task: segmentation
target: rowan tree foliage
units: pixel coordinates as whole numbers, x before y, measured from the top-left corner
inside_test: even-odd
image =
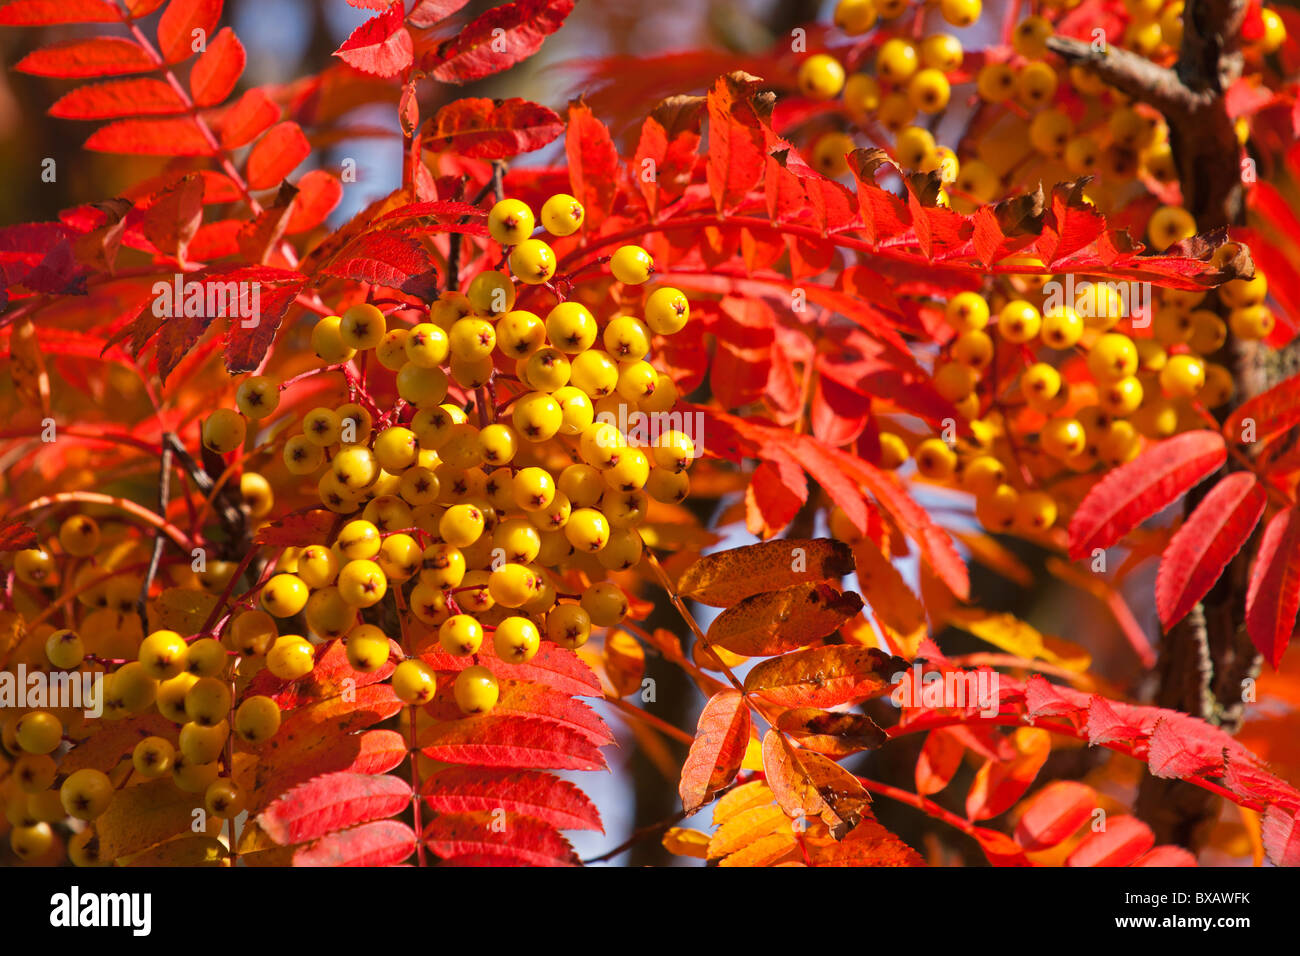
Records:
[[[0,24],[39,38],[12,70],[49,80],[49,114],[88,132],[84,149],[141,158],[130,188],[42,221],[1,227],[0,542],[1,791],[9,862],[142,865],[565,865],[582,863],[563,832],[603,829],[581,773],[608,767],[615,720],[678,788],[682,811],[631,836],[719,866],[944,864],[1138,866],[1300,860],[1295,655],[1285,656],[1300,606],[1299,383],[1288,359],[1300,318],[1295,202],[1297,15],[1238,0],[1056,0],[982,7],[979,0],[844,0],[760,54],[704,49],[578,63],[580,96],[564,105],[448,94],[527,59],[566,24],[575,0],[517,0],[471,16],[462,0],[346,0],[370,15],[314,74],[272,88],[244,84],[245,50],[217,0],[15,0],[0,7]],[[356,176],[324,151],[352,136],[356,109],[395,109],[402,183],[341,222],[331,218]],[[678,726],[661,711],[646,659],[678,669],[701,693],[697,727]],[[1089,609],[1050,633],[1031,623],[1036,600]],[[102,714],[66,696],[74,686],[103,687]]]

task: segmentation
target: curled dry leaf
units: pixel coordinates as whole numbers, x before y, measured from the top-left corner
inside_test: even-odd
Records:
[[[883,745],[889,737],[870,717],[861,714],[832,712],[810,707],[784,710],[777,719],[777,729],[796,738],[802,747],[836,759],[861,750],[875,749]]]
[[[711,624],[707,635],[710,643],[744,656],[771,656],[809,644],[832,633],[862,609],[862,599],[854,592],[841,592],[827,583],[797,585],[751,596],[723,611]]]
[[[849,546],[835,539],[779,539],[706,555],[685,571],[677,585],[681,595],[715,607],[728,607],[750,596],[795,584],[839,579],[854,569],[853,555]]]
[[[829,707],[864,701],[880,695],[890,688],[893,676],[906,671],[907,662],[873,648],[845,645],[835,645],[792,652],[760,663],[749,672],[744,683],[746,691],[760,696],[774,704],[785,707]]]
[[[779,731],[769,730],[763,740],[763,763],[765,776],[781,808],[791,817],[802,818],[820,817],[836,840],[842,839],[865,817],[870,817],[870,795],[853,775],[828,758],[818,753],[793,748]]]

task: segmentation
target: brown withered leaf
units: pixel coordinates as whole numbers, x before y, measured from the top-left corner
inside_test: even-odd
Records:
[[[685,812],[692,813],[703,804],[709,794],[728,785],[740,769],[750,739],[751,719],[743,695],[729,687],[713,695],[703,708],[698,723],[696,735],[682,769],[679,790]]]
[[[184,176],[163,190],[143,214],[141,225],[146,238],[164,255],[182,259],[186,248],[202,221],[205,183],[200,173],[194,172]]]
[[[928,171],[918,171],[905,174],[909,189],[916,197],[918,202],[924,207],[936,207],[940,205],[939,196],[944,184],[940,170],[936,169]]]
[[[833,758],[839,758],[859,751],[878,748],[886,742],[888,734],[870,718],[862,714],[832,712],[814,708],[795,708],[781,713],[777,719],[777,728],[798,740],[801,746]]]
[[[1033,192],[1023,194],[1007,199],[995,204],[992,211],[1004,235],[1010,237],[1029,234],[1041,235],[1046,208],[1045,195],[1040,181]]]
[[[751,596],[723,611],[710,625],[707,635],[709,643],[745,656],[770,656],[807,645],[832,633],[862,609],[862,599],[853,591],[842,593],[826,582],[796,585]]]
[[[893,171],[902,171],[891,159],[884,149],[876,147],[854,149],[849,155],[850,160],[857,172],[859,178],[865,181],[872,181],[879,170],[883,167],[888,167]]]
[[[87,204],[105,216],[103,224],[73,240],[73,246],[76,257],[81,263],[100,267],[109,272],[113,271],[123,235],[128,225],[127,215],[133,208],[131,201],[121,198]]]
[[[782,810],[791,817],[820,818],[829,829],[834,840],[843,839],[862,819],[871,817],[869,793],[853,775],[825,756],[808,750],[795,750],[779,731],[769,730],[764,738],[762,746],[764,774]]]
[[[1238,242],[1230,241],[1228,227],[1219,227],[1176,242],[1163,252],[1166,256],[1184,256],[1210,262],[1217,267],[1217,273],[1198,277],[1198,281],[1214,286],[1236,278],[1250,278],[1254,276],[1255,268],[1248,247]]]
[[[746,692],[756,694],[776,705],[790,708],[809,707],[830,707],[867,700],[888,692],[892,675],[907,671],[907,662],[876,649],[855,645],[833,645],[793,652],[761,662],[746,675],[744,684]]]
[[[668,97],[662,100],[655,106],[650,115],[662,127],[669,142],[673,141],[682,131],[698,132],[706,102],[706,98],[702,96],[681,94]]]
[[[823,538],[819,539],[778,539],[719,552],[702,557],[683,573],[677,584],[681,595],[712,606],[728,607],[750,596],[800,583],[837,580],[854,569],[852,552],[848,545],[838,540]]]
[[[292,214],[294,199],[300,190],[286,181],[282,182],[274,201],[263,209],[256,218],[244,224],[237,233],[237,243],[240,250],[249,261],[266,264],[272,250],[280,242]]]

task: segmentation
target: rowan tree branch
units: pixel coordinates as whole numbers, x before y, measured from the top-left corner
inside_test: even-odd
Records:
[[[1190,92],[1173,70],[1160,66],[1142,56],[1114,46],[1099,46],[1074,38],[1054,36],[1047,40],[1048,49],[1062,57],[1068,64],[1081,66],[1130,98],[1148,103],[1165,115],[1190,110]]]
[[[1246,0],[1188,0],[1184,14],[1184,33],[1179,58],[1173,68],[1164,68],[1135,53],[1107,44],[1093,44],[1066,37],[1049,37],[1047,47],[1071,64],[1081,66],[1132,99],[1150,105],[1162,113],[1168,124],[1172,151],[1179,169],[1184,205],[1194,216],[1200,232],[1239,222],[1244,208],[1239,146],[1232,119],[1228,115],[1223,94],[1242,73],[1239,33],[1246,9]]]

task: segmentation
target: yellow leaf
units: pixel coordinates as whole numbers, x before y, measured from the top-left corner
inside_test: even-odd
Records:
[[[775,795],[763,780],[756,780],[741,785],[727,792],[715,803],[712,821],[715,826],[722,826],[733,817],[753,807],[771,803],[775,800]],[[761,770],[761,753],[760,764],[756,769]]]
[[[1044,660],[1056,664],[1065,669],[1079,673],[1086,672],[1092,664],[1092,658],[1088,651],[1074,643],[1052,635],[1043,635],[1044,655]]]
[[[184,867],[223,866],[230,853],[218,839],[204,835],[187,835],[158,845],[123,861],[124,866],[175,866]]]
[[[799,847],[792,833],[775,833],[761,838],[722,859],[718,865],[722,867],[757,867],[770,866],[786,860],[786,858],[799,853]]]
[[[708,845],[708,858],[717,859],[733,853],[762,838],[783,830],[790,832],[789,820],[782,809],[774,803],[750,808],[731,818],[714,833]]]
[[[709,835],[701,831],[689,828],[673,827],[667,830],[662,839],[662,844],[666,850],[675,855],[700,859],[708,859]]]
[[[1026,658],[1036,658],[1074,670],[1085,670],[1092,660],[1087,652],[1072,643],[1051,635],[1044,635],[1027,623],[1010,614],[985,612],[975,609],[963,609],[953,608],[947,615],[948,622],[1011,654]]]
[[[200,589],[175,587],[165,589],[149,603],[148,616],[151,631],[162,629],[172,630],[183,635],[195,634],[202,628],[218,599],[218,595]]]
[[[761,743],[756,737],[751,737],[748,742],[745,754],[742,763],[742,770],[757,771],[762,771],[762,754]]]
[[[954,609],[948,613],[948,622],[954,626],[966,631],[1008,653],[1025,658],[1042,657],[1044,652],[1043,637],[1035,628],[1010,614],[988,613],[973,609]]]
[[[293,846],[281,846],[275,843],[251,817],[241,831],[238,843],[240,859],[246,866],[271,867],[286,867],[292,865],[292,857],[297,847]]]
[[[144,850],[179,834],[191,832],[195,809],[202,804],[202,796],[180,791],[170,778],[161,778],[121,790],[115,795],[107,810],[96,822],[96,831],[100,839],[102,859],[117,859]]]

